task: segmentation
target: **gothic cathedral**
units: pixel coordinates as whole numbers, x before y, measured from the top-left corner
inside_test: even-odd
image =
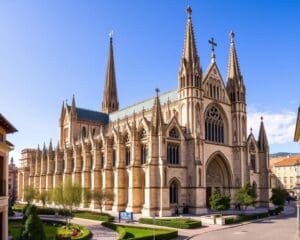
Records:
[[[240,69],[235,44],[234,32],[230,32],[230,42],[227,83],[224,83],[216,62],[214,51],[212,53],[211,62],[204,74],[197,51],[192,22],[192,10],[188,6],[186,29],[182,56],[178,76],[178,89],[160,94],[157,88],[155,97],[119,110],[119,105],[114,63],[113,40],[110,35],[108,62],[106,73],[104,92],[101,111],[89,110],[77,107],[74,95],[71,106],[63,102],[59,124],[60,133],[58,145],[54,148],[51,141],[48,147],[22,150],[21,167],[18,175],[19,181],[19,200],[24,199],[24,186],[31,185],[40,191],[47,191],[60,184],[68,177],[86,189],[105,189],[114,193],[114,201],[106,201],[105,208],[114,212],[125,211],[141,213],[145,216],[171,216],[177,208],[181,212],[184,207],[192,214],[204,213],[209,206],[208,199],[216,188],[232,197],[239,188],[249,182],[256,188],[258,205],[265,205],[269,199],[269,147],[263,122],[262,120],[257,141],[252,133],[247,137],[246,89]],[[96,209],[96,203],[83,201],[81,207],[89,209]],[[214,48],[213,38],[211,43]]]

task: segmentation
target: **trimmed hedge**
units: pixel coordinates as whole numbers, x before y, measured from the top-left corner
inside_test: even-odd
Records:
[[[105,213],[100,214],[99,212],[80,211],[79,211],[75,211],[73,214],[74,217],[82,218],[87,219],[95,220],[105,222],[112,222],[114,219],[114,217],[109,214]]]
[[[268,212],[270,214],[268,215],[275,216],[273,215],[278,215],[284,210],[283,206],[280,206],[272,210],[270,208]]]
[[[253,220],[258,219],[265,218],[269,216],[269,213],[267,212],[263,212],[265,213],[261,213],[246,215],[240,215],[236,217],[229,218],[225,218],[225,224],[232,224],[239,223],[245,221]]]
[[[176,228],[187,229],[198,228],[202,226],[201,221],[199,221],[189,218],[179,218],[161,219],[155,219],[155,221],[151,218],[140,218],[139,221],[140,223],[147,224],[151,224],[155,225],[171,227]]]
[[[121,225],[114,224],[109,222],[103,222],[102,225],[111,229],[118,232],[119,234],[118,240],[124,239],[131,240],[152,240],[153,238],[153,234],[144,236],[134,236],[132,233],[128,232],[128,229],[133,229],[138,230],[139,228],[142,232],[142,230],[146,230],[157,231],[155,234],[155,239],[158,240],[167,240],[172,239],[178,237],[178,233],[176,230],[160,229],[147,228],[131,226]],[[161,233],[158,232],[161,231]]]

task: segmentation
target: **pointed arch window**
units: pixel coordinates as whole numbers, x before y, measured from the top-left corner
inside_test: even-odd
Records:
[[[83,162],[83,158],[82,155],[80,160],[81,166],[81,170],[83,170],[84,160]]]
[[[180,162],[179,153],[179,149],[180,145],[177,143],[170,143],[172,142],[168,143],[167,148],[167,156],[168,164],[179,164]]]
[[[71,170],[73,173],[74,169],[74,158],[72,158],[71,161]]]
[[[179,188],[178,184],[175,180],[171,182],[169,189],[169,200],[170,204],[178,204],[178,196]]]
[[[219,111],[216,107],[213,106],[206,111],[205,120],[205,139],[212,142],[220,143],[224,143],[225,136],[224,135],[224,122],[222,116]]]
[[[141,165],[145,164],[147,160],[147,153],[148,155],[147,150],[147,145],[145,144],[141,144],[140,153],[140,155]]]
[[[105,159],[104,153],[102,150],[101,155],[101,165],[102,169],[104,169]]]
[[[126,166],[130,165],[130,158],[131,152],[130,151],[130,147],[128,147],[130,146],[126,147],[125,152],[125,160]]]
[[[116,151],[114,148],[112,154],[113,154],[112,159],[112,166],[115,167],[116,165]]]
[[[87,132],[86,131],[86,127],[82,127],[82,129],[81,133],[83,138],[86,138]]]
[[[177,128],[175,127],[174,127],[170,130],[169,135],[169,137],[177,139],[179,138],[179,133]]]

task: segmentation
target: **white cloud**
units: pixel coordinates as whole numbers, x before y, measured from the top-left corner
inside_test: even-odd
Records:
[[[257,138],[260,124],[260,117],[263,116],[264,124],[268,138],[269,144],[282,144],[289,143],[293,141],[296,119],[296,113],[288,111],[275,113],[255,111],[255,109],[253,109],[248,112],[248,129],[253,128],[254,134]]]

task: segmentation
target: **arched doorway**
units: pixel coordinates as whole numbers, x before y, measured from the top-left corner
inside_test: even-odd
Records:
[[[226,194],[230,194],[231,178],[231,172],[230,167],[226,159],[222,155],[222,154],[217,153],[219,154],[215,154],[208,160],[206,168],[206,199],[207,207],[209,207],[209,199],[214,191],[218,189],[219,190],[223,193]]]

